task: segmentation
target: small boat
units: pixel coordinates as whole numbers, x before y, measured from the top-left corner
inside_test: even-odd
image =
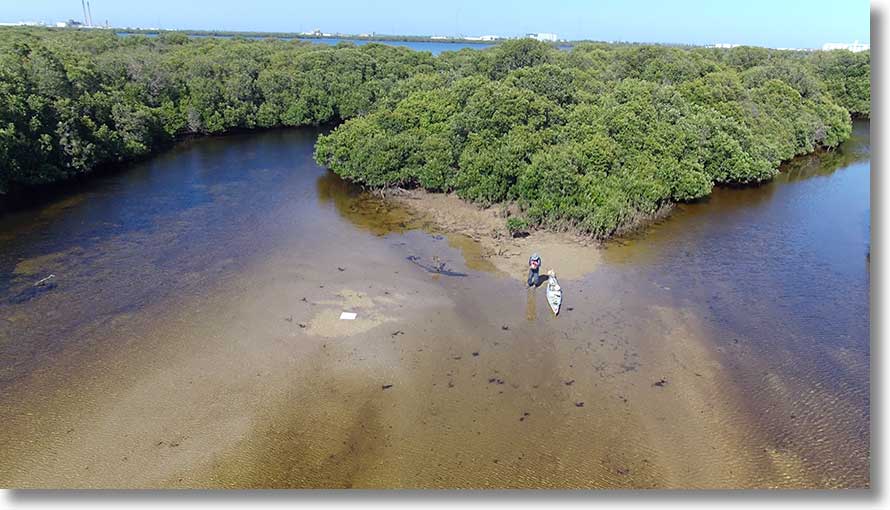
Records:
[[[558,315],[562,300],[562,291],[558,281],[553,270],[548,271],[548,281],[546,291],[547,302],[555,315]]]

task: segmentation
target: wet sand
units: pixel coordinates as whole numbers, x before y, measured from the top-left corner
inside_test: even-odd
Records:
[[[529,255],[536,252],[542,257],[543,265],[541,273],[545,274],[551,268],[558,270],[557,276],[562,280],[577,280],[596,269],[601,261],[601,254],[595,242],[589,238],[573,234],[535,230],[527,236],[515,238],[506,229],[506,214],[503,206],[482,208],[462,200],[453,194],[431,193],[420,190],[411,190],[388,196],[392,201],[406,207],[414,213],[449,234],[468,237],[474,241],[480,258],[489,260],[500,272],[523,281],[527,279]]]

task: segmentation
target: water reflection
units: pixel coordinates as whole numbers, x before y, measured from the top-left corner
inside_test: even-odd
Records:
[[[527,320],[532,321],[537,320],[537,309],[536,311],[537,296],[534,288],[529,288],[528,292],[526,310],[526,316]]]
[[[342,180],[332,172],[326,171],[316,179],[316,188],[319,205],[332,205],[341,217],[357,228],[378,236],[393,234],[402,234],[414,230],[422,230],[440,241],[445,240],[448,246],[459,250],[463,257],[463,262],[469,270],[500,274],[497,268],[485,256],[480,244],[467,235],[444,232],[428,218],[384,198],[376,193],[365,191],[361,187]],[[433,254],[429,257],[434,257],[439,255]]]
[[[333,205],[341,217],[347,220],[353,225],[363,230],[379,236],[395,233],[403,233],[409,230],[421,228],[425,225],[405,209],[363,190],[359,187],[351,184],[341,179],[332,172],[326,170],[316,179],[316,189],[319,205]]]
[[[748,396],[751,413],[762,416],[760,425],[769,437],[777,438],[776,448],[814,459],[849,458],[847,468],[859,478],[868,468],[869,378],[869,278],[868,273],[870,146],[868,122],[856,122],[854,136],[836,151],[820,153],[790,161],[774,181],[757,187],[717,190],[703,202],[679,206],[673,215],[635,238],[609,244],[604,257],[612,267],[653,283],[653,288],[670,289],[671,300],[696,309],[708,322],[728,368]]]

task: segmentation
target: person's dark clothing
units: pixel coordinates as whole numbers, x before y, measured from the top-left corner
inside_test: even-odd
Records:
[[[539,282],[539,272],[541,264],[541,258],[537,254],[533,254],[529,259],[529,273],[527,282],[529,287],[536,286]]]
[[[527,282],[529,287],[537,285],[539,278],[539,270],[537,269],[532,269],[530,268]]]

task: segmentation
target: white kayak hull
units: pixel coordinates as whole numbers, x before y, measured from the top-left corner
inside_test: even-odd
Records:
[[[555,315],[558,315],[561,306],[562,298],[562,290],[555,276],[549,276],[546,291],[546,295],[548,304]]]

